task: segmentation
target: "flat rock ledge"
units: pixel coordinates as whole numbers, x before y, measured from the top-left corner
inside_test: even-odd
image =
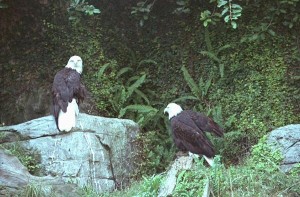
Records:
[[[94,188],[94,190],[100,193],[114,190],[128,185],[130,181],[130,177],[136,170],[138,148],[135,142],[139,129],[139,125],[130,120],[123,119],[99,117],[81,113],[78,117],[76,128],[67,133],[57,131],[53,116],[47,116],[16,125],[0,127],[0,194],[13,192],[18,190],[29,184],[38,182],[48,186],[53,189],[61,191],[63,196],[67,196],[67,192],[76,188],[86,186]],[[11,145],[16,144],[34,152],[40,154],[40,166],[42,170],[42,175],[36,176],[31,175],[25,167],[21,164],[17,158],[7,153],[4,149],[7,145]]]

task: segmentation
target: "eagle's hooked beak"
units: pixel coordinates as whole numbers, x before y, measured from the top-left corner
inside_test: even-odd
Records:
[[[168,112],[168,107],[164,109],[164,115],[167,111]]]

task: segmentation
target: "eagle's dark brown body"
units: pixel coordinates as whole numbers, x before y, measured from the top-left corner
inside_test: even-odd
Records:
[[[82,102],[84,99],[86,95],[86,91],[85,86],[81,83],[80,78],[81,80],[80,74],[76,70],[69,68],[65,67],[65,68],[61,70],[55,75],[52,88],[53,106],[53,115],[55,119],[57,127],[58,127],[58,118],[60,110],[64,112],[68,111],[67,110],[68,104],[75,98],[78,104]]]
[[[223,136],[223,129],[216,123],[212,119],[208,117],[203,114],[189,110],[185,110],[170,119],[173,136],[174,141],[176,145],[180,150],[185,151],[189,151],[196,154],[204,155],[208,157],[213,157],[215,154],[215,152],[212,144],[206,136],[205,131],[213,133],[219,137]]]

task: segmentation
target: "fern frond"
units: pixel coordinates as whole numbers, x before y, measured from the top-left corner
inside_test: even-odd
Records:
[[[199,100],[199,98],[194,96],[184,96],[180,97],[172,101],[172,102],[176,102],[174,103],[179,102],[183,102],[187,100]]]
[[[118,106],[121,106],[119,107],[123,106],[123,105],[126,101],[128,98],[127,93],[124,87],[123,87],[119,96],[118,98],[117,96],[118,103],[117,101]]]
[[[205,28],[204,36],[206,45],[208,50],[208,51],[213,52],[213,49],[210,37],[210,33],[208,29],[209,28]]]
[[[203,51],[199,52],[203,55],[204,55],[217,62],[220,63],[221,61],[214,52],[206,51]]]
[[[209,78],[205,84],[202,90],[202,97],[206,96],[211,85],[212,78]]]
[[[149,114],[154,115],[159,111],[151,106],[147,105],[129,105],[124,108],[123,108],[120,110],[118,118],[122,118],[126,113],[127,111],[131,111],[144,114]]]
[[[150,100],[148,99],[147,95],[143,93],[143,92],[138,89],[137,88],[134,92],[139,96],[148,104],[150,104]]]
[[[201,94],[201,92],[199,88],[191,76],[188,72],[188,70],[183,66],[182,65],[181,69],[183,72],[184,78],[191,90],[194,95],[195,96],[199,98],[199,97]]]
[[[142,65],[143,64],[152,64],[157,65],[157,62],[153,60],[149,59],[144,60],[140,61],[138,67]]]
[[[120,71],[118,71],[117,75],[116,75],[118,79],[121,75],[122,75],[128,72],[134,70],[130,67],[127,67],[120,69]]]
[[[97,73],[97,76],[99,80],[103,75],[106,69],[112,66],[113,65],[110,61],[110,63],[107,63],[102,66]]]
[[[224,125],[222,123],[223,118],[222,115],[222,107],[218,105],[219,106],[215,106],[212,111],[212,115],[214,120],[220,125]]]
[[[127,98],[126,99],[130,97],[134,91],[140,87],[144,82],[146,78],[146,74],[143,75],[138,79],[129,87],[128,87],[126,95]]]
[[[221,51],[222,51],[232,47],[230,44],[227,44],[219,48],[218,49],[216,53],[217,56]]]
[[[130,84],[134,81],[136,81],[141,77],[138,75],[134,75],[136,76],[133,76],[127,79],[127,81],[126,85],[130,86],[128,85]]]

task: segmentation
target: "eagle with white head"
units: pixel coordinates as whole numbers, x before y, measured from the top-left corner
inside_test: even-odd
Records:
[[[175,144],[177,148],[183,151],[188,151],[194,154],[203,155],[207,162],[212,166],[213,164],[213,159],[212,159],[215,155],[215,151],[212,144],[206,136],[205,133],[206,131],[214,134],[219,137],[223,137],[224,130],[215,122],[210,118],[203,114],[190,110],[183,110],[178,104],[174,103],[169,103],[165,109],[163,113],[168,113],[171,124],[171,128],[173,136],[172,136]]]
[[[83,64],[82,59],[78,56],[72,56],[69,60],[66,66],[55,75],[52,88],[53,115],[55,119],[56,125],[59,131],[69,131],[76,126],[76,117],[79,113],[79,109],[78,105],[83,101],[86,95],[86,90],[85,86],[81,82],[81,75],[83,68]]]

